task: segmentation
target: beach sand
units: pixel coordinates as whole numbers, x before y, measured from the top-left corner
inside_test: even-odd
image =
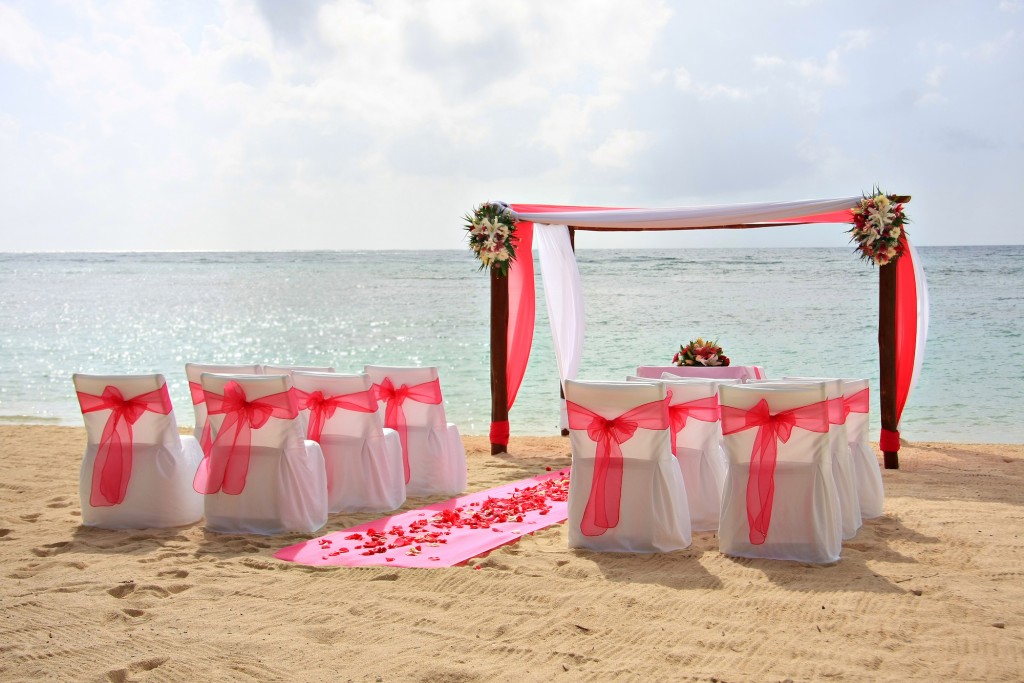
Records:
[[[1024,676],[1024,446],[920,443],[903,447],[900,471],[885,471],[886,515],[866,523],[855,539],[843,544],[842,561],[832,566],[727,558],[719,553],[714,533],[696,534],[691,549],[666,555],[598,554],[567,549],[565,524],[556,525],[460,567],[423,570],[311,568],[276,560],[272,552],[308,537],[300,534],[270,537],[215,534],[197,526],[167,530],[111,531],[80,527],[78,470],[85,443],[84,429],[34,426],[0,426],[0,680],[151,681],[215,680],[384,681],[578,681],[1022,680]],[[511,455],[490,456],[485,437],[468,437],[469,489],[478,490],[569,465],[569,441],[558,437],[512,438]],[[372,519],[375,515],[334,515],[320,535]],[[407,509],[439,499],[415,499]]]

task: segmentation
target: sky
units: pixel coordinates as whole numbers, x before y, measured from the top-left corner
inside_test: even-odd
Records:
[[[911,196],[909,235],[917,245],[1024,244],[1018,201],[1024,187],[1024,0],[782,1],[665,2],[658,0],[287,0],[0,0],[0,251],[457,249],[466,246],[461,217],[482,201],[621,206],[667,207],[856,196],[873,188]],[[849,242],[842,225],[796,228],[633,235],[587,235],[581,247],[842,246]]]

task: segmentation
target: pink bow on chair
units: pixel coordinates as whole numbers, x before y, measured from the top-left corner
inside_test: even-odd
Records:
[[[621,444],[629,440],[638,428],[658,430],[669,428],[669,417],[666,399],[644,404],[630,410],[616,418],[609,420],[571,401],[566,401],[570,429],[586,430],[589,438],[597,444],[594,469],[590,493],[580,526],[582,533],[588,536],[600,536],[608,529],[615,528],[619,521],[623,468]]]
[[[851,412],[861,413],[865,413],[869,412],[870,391],[869,388],[865,388],[848,397],[843,397],[844,422]]]
[[[242,387],[235,380],[225,383],[223,395],[208,391],[205,394],[209,415],[225,415],[224,419],[212,444],[211,451],[201,462],[194,480],[194,488],[198,493],[211,494],[221,491],[231,495],[240,494],[244,489],[250,460],[252,430],[261,428],[272,417],[288,419],[299,415],[292,389],[249,401]]]
[[[146,411],[165,415],[170,414],[172,407],[165,383],[158,389],[124,400],[122,393],[115,387],[107,385],[100,396],[77,392],[83,414],[105,410],[111,411],[104,426],[93,469],[90,502],[93,507],[105,507],[121,504],[125,497],[132,470],[133,458],[133,425]]]
[[[709,397],[669,406],[669,412],[671,432],[671,443],[673,456],[677,456],[676,438],[678,434],[686,425],[689,418],[707,422],[716,422],[720,420],[720,412],[717,394]],[[669,400],[673,394],[668,392]]]
[[[402,448],[405,480],[408,485],[410,478],[410,471],[408,445],[408,430],[403,405],[406,400],[412,400],[420,403],[436,405],[442,403],[442,396],[438,379],[411,386],[403,384],[396,388],[390,378],[386,378],[379,384],[374,384],[372,388],[375,399],[386,403],[384,422],[385,426],[396,430],[399,434]]]
[[[199,441],[202,451],[207,458],[210,453],[210,447],[212,443],[212,432],[208,412],[202,428],[201,435]],[[189,381],[188,383],[193,406],[205,403],[205,396],[201,383]]]
[[[297,399],[299,411],[307,408],[310,412],[307,433],[307,439],[319,442],[327,419],[331,418],[338,409],[347,410],[364,413],[372,413],[377,411],[377,401],[372,390],[368,390],[346,394],[326,396],[319,389],[308,393],[298,389],[294,389]]]
[[[752,447],[746,496],[750,543],[757,546],[765,542],[769,530],[774,494],[774,472],[776,463],[778,442],[787,443],[795,426],[819,433],[827,433],[829,429],[828,401],[824,401],[780,412],[772,416],[766,399],[762,399],[749,410],[722,405],[722,427],[724,436],[756,427],[758,431]]]

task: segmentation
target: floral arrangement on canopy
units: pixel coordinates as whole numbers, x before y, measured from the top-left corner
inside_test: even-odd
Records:
[[[507,276],[509,267],[514,261],[516,256],[515,249],[516,215],[507,205],[496,202],[489,202],[481,205],[464,217],[470,248],[481,262],[480,269],[492,268],[502,276]]]
[[[716,341],[706,341],[700,337],[680,346],[680,350],[674,356],[672,361],[675,366],[695,366],[714,367],[730,365],[730,361]]]
[[[854,225],[849,231],[852,235],[851,242],[857,242],[857,250],[862,258],[880,266],[893,262],[901,256],[904,248],[900,238],[906,234],[903,226],[909,222],[904,213],[904,205],[893,201],[876,187],[870,196],[864,196],[857,207],[851,209]]]

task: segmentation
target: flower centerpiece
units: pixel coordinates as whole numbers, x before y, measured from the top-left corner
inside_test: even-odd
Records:
[[[695,366],[714,367],[730,365],[730,359],[724,355],[722,348],[715,342],[702,340],[699,336],[696,340],[692,340],[685,345],[681,345],[679,350],[673,358],[672,363],[678,366]]]
[[[851,242],[856,242],[861,258],[882,266],[894,261],[902,255],[903,248],[900,238],[905,234],[904,225],[909,220],[905,217],[903,204],[894,202],[876,187],[870,196],[864,196],[857,207],[851,209],[854,225],[849,231],[852,235]]]
[[[493,268],[502,276],[507,276],[509,267],[516,257],[514,243],[516,215],[506,204],[495,202],[489,202],[481,205],[464,217],[470,248],[481,262],[480,269]]]

